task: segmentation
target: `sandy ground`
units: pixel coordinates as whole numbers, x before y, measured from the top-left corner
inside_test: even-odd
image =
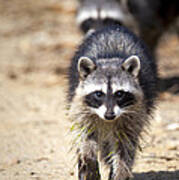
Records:
[[[76,169],[73,152],[69,152],[70,144],[70,139],[69,130],[70,124],[66,117],[65,104],[65,94],[67,85],[65,77],[69,61],[82,38],[75,24],[74,17],[76,4],[76,0],[39,0],[35,1],[27,0],[0,0],[0,102],[0,180],[66,180],[77,179],[75,173]],[[144,150],[137,155],[136,162],[134,166],[134,180],[179,180],[179,70],[179,40],[176,34],[167,35],[162,38],[158,51],[158,60],[160,75],[163,79],[161,86],[161,92],[155,119],[151,123],[151,127],[146,142],[142,144]],[[107,179],[105,175],[103,179]]]

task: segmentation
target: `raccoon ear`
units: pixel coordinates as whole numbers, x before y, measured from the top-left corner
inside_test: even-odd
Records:
[[[140,60],[138,56],[134,55],[133,55],[131,56],[125,60],[123,64],[122,63],[122,68],[126,71],[128,72],[135,77],[137,77],[139,73],[141,65],[140,67]]]
[[[95,64],[90,58],[86,57],[81,57],[78,62],[78,71],[81,78],[84,79],[94,70],[96,69],[96,65]]]

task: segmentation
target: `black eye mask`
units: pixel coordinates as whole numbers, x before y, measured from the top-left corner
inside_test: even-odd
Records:
[[[96,91],[91,93],[85,97],[85,103],[89,106],[95,108],[99,108],[103,103],[105,98],[105,94],[101,91]]]
[[[102,104],[106,103],[107,105],[109,101],[110,103],[111,101],[112,100],[114,104],[113,105],[117,104],[120,108],[127,107],[125,106],[133,105],[135,102],[136,101],[134,95],[132,93],[123,91],[119,91],[115,92],[112,96],[107,96],[101,91],[97,91],[93,92],[89,94],[85,97],[85,103],[89,106],[95,108],[99,108]],[[107,97],[111,98],[113,99],[107,99]]]
[[[118,91],[114,94],[117,105],[122,108],[123,107],[130,106],[128,105],[133,105],[135,102],[135,98],[133,94],[129,92],[122,91]]]

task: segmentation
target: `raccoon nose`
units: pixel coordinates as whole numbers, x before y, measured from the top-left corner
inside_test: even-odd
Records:
[[[104,119],[111,120],[112,120],[116,117],[114,112],[107,112],[104,117],[106,118]]]

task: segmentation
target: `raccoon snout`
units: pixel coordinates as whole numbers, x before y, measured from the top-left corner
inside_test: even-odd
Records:
[[[116,116],[114,112],[107,112],[107,114],[106,112],[104,116],[106,120],[111,120],[115,119]]]

